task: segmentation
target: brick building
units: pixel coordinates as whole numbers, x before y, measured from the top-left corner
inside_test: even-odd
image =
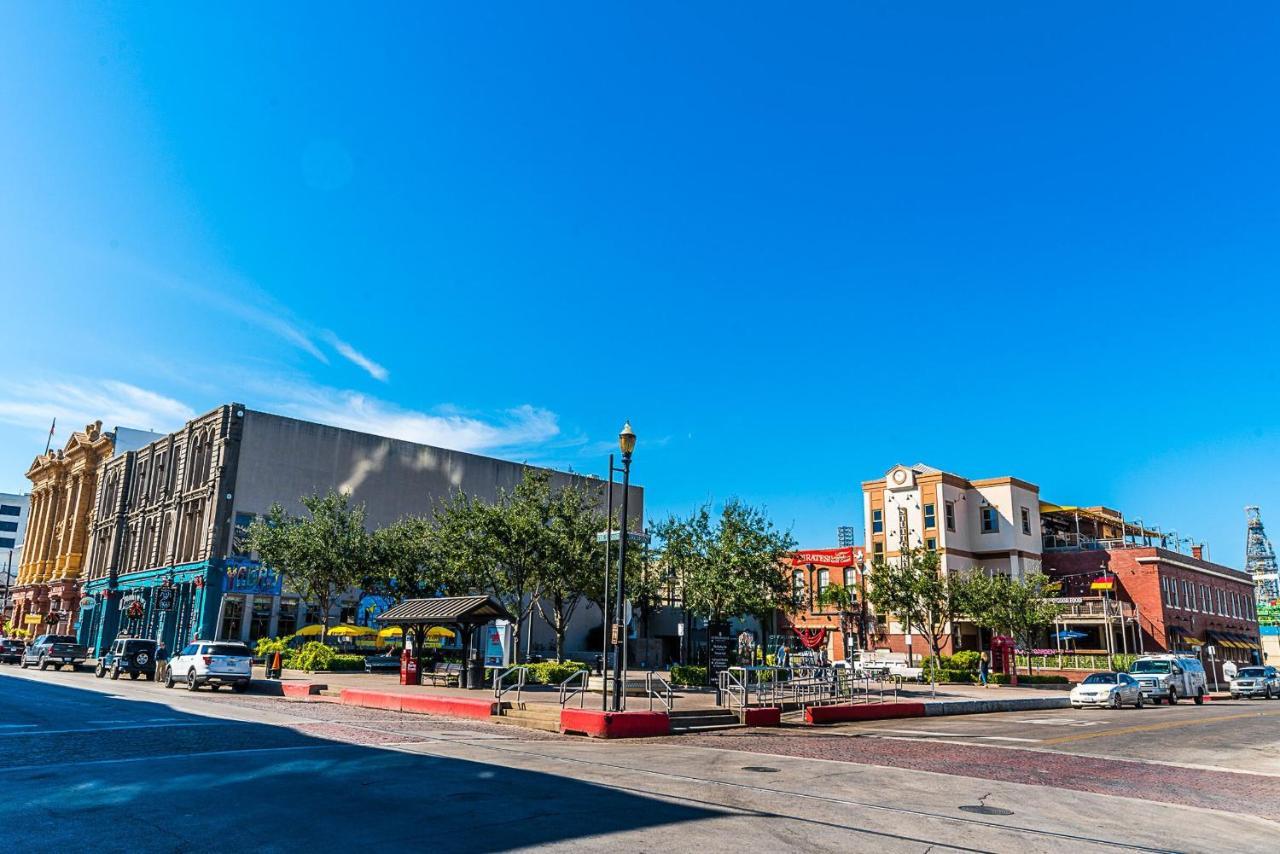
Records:
[[[789,575],[793,598],[799,607],[783,615],[783,626],[796,640],[800,647],[825,650],[830,661],[842,661],[866,646],[867,614],[865,607],[865,557],[863,548],[850,546],[831,549],[799,550],[793,554],[784,570]],[[851,609],[842,613],[840,608],[822,604],[822,594],[831,587],[841,585],[849,590]]]
[[[1164,547],[1160,535],[1125,520],[1117,511],[1101,508],[1059,508],[1047,504],[1041,509],[1045,525],[1044,572],[1059,583],[1064,610],[1057,627],[1084,635],[1073,643],[1076,649],[1125,653],[1180,652],[1200,656],[1207,670],[1216,665],[1220,681],[1222,660],[1231,660],[1242,664],[1259,662],[1262,655],[1252,579],[1245,572],[1205,560],[1201,546],[1193,546],[1191,555]],[[1099,579],[1111,579],[1110,589],[1094,589]],[[1071,536],[1063,537],[1064,519],[1070,517]]]

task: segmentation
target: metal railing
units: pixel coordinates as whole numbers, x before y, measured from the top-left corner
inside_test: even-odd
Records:
[[[649,701],[649,711],[654,711],[654,699],[659,700],[668,712],[673,711],[673,692],[671,684],[657,675],[652,670],[645,674],[645,686]],[[659,683],[655,689],[654,682]]]
[[[565,707],[566,703],[575,696],[580,696],[580,708],[584,708],[589,679],[591,670],[581,668],[559,684],[560,694],[559,700],[561,708]],[[576,679],[579,683],[576,687],[570,686]]]
[[[516,690],[516,704],[520,703],[522,690],[526,682],[527,674],[527,667],[520,665],[516,665],[494,674],[493,681],[494,696],[499,702],[505,694],[512,690]],[[509,685],[503,685],[506,677],[513,673],[517,675],[514,683]]]
[[[745,709],[748,699],[748,690],[746,684],[733,672],[734,668],[719,671],[717,687],[717,704],[725,706],[732,709],[732,700],[737,697],[740,712]]]

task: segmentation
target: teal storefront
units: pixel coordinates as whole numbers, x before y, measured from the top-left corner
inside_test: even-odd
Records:
[[[79,640],[96,656],[120,634],[162,640],[171,651],[177,649],[197,638],[213,637],[224,581],[223,562],[202,562],[146,570],[117,577],[113,586],[111,578],[96,579],[84,585],[77,631]]]

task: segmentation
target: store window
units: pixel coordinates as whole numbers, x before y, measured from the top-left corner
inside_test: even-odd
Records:
[[[928,503],[924,505],[924,525],[926,529],[931,529],[936,528],[936,505],[932,503]]]
[[[295,633],[297,629],[298,601],[294,599],[281,599],[278,620],[277,636],[284,637]]]
[[[272,598],[263,596],[254,596],[250,625],[249,640],[252,642],[264,637],[269,637],[272,606]]]
[[[244,617],[244,601],[242,597],[225,596],[223,601],[222,610],[223,617],[219,635],[219,639],[226,640],[239,640]]]

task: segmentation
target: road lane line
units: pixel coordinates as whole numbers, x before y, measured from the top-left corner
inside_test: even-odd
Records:
[[[1047,746],[1103,737],[1165,730],[1189,726],[1196,726],[1242,719],[1280,715],[1280,712],[1250,712],[1231,715],[1197,717],[1180,720],[1130,726],[1107,730],[1087,732],[1047,739],[1041,742]]]
[[[71,729],[51,730],[40,730],[39,735],[87,733],[102,733],[144,729],[185,727],[221,726],[244,722],[228,720],[224,721],[171,723],[163,724],[143,724],[109,727],[87,727]],[[0,737],[28,736],[32,733],[5,732],[7,733],[0,733]]]
[[[977,739],[1008,742],[1023,743],[1040,743],[1041,739],[998,736],[976,736]]]

